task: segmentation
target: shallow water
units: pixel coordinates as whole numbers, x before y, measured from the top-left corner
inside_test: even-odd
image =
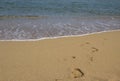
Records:
[[[78,35],[90,33],[97,32],[112,30],[115,30],[120,29],[120,17],[97,17],[93,16],[95,17],[69,17],[64,18],[60,17],[47,17],[43,18],[29,19],[25,18],[13,19],[4,19],[0,20],[0,39],[3,40],[18,39],[22,40],[27,39],[36,39],[48,37],[66,36],[73,35]]]
[[[115,30],[120,29],[120,0],[58,0],[60,1],[56,0],[0,0],[0,40],[8,40],[15,39],[19,40],[32,39],[38,39],[48,37],[68,36],[73,35],[80,35],[89,33],[106,31],[111,30]]]

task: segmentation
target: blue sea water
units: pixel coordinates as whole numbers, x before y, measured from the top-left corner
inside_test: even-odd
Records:
[[[37,39],[47,37],[65,36],[68,35],[79,35],[88,33],[99,32],[103,31],[120,29],[120,0],[0,0],[0,40],[7,40],[16,39],[20,40],[29,39]]]
[[[79,15],[80,17],[80,15],[84,16],[89,15],[118,15],[119,17],[120,13],[120,0],[0,0],[0,16],[7,15],[26,15],[24,16],[29,15],[38,15],[36,16],[43,15],[71,15],[75,16],[73,15]]]

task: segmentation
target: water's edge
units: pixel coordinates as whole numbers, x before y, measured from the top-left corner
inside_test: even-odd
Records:
[[[104,33],[115,32],[120,31],[120,29],[117,30],[111,30],[98,32],[89,33],[80,35],[73,35],[63,36],[51,37],[47,37],[36,39],[24,39],[20,40],[16,39],[8,40],[0,40],[0,42],[6,42],[4,41],[11,42],[15,42],[13,41],[22,42],[29,41],[27,42],[35,41],[48,40],[52,40],[62,38],[76,37],[87,36],[97,34]]]

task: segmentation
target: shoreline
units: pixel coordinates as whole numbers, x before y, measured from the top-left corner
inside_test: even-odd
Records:
[[[28,42],[32,41],[36,41],[49,40],[50,39],[51,40],[64,38],[77,37],[86,36],[98,34],[102,33],[106,33],[111,32],[120,31],[120,29],[116,29],[118,30],[110,30],[97,32],[90,33],[78,35],[74,35],[62,36],[52,37],[48,37],[36,39],[24,39],[22,40],[18,39],[6,40],[0,40],[0,42],[3,41],[2,42],[6,41],[10,42],[8,41],[12,42],[16,41],[20,42],[24,41],[22,42],[28,41]]]

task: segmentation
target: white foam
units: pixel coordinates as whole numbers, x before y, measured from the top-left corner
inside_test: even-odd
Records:
[[[75,37],[86,36],[90,35],[103,33],[108,32],[120,31],[120,29],[116,30],[111,30],[98,32],[90,33],[78,35],[69,35],[63,36],[51,37],[47,37],[36,39],[20,39],[22,40],[18,39],[6,40],[0,40],[1,41],[19,41],[17,42],[26,41],[30,41],[28,42],[33,41],[38,41],[42,40],[55,39],[62,38],[71,37]]]
[[[51,39],[65,37],[81,36],[86,35],[93,34],[99,31],[99,32],[115,30],[120,29],[120,27],[119,18],[114,18],[116,19],[112,20],[111,17],[99,17],[97,18],[93,17],[87,18],[89,17],[84,18],[83,16],[83,18],[79,17],[81,18],[77,18],[67,19],[66,18],[60,19],[52,18],[44,20],[16,20],[0,21],[0,42],[1,40],[6,41],[28,41],[48,39]]]

